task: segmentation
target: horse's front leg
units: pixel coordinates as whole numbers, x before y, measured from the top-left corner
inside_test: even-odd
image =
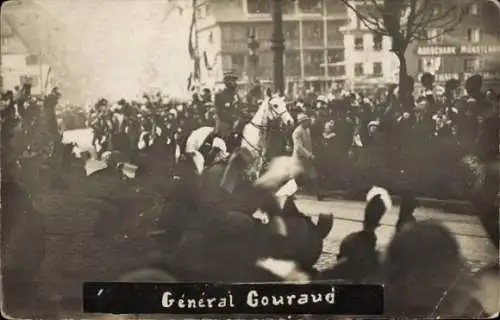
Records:
[[[232,154],[229,159],[228,164],[224,173],[221,181],[220,186],[228,192],[232,194],[239,180],[252,161],[252,154],[248,150],[244,149],[240,149]]]

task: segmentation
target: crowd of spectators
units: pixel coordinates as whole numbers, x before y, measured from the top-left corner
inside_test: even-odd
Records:
[[[327,96],[310,94],[302,99],[288,102],[291,114],[306,113],[312,120],[311,134],[322,188],[326,190],[365,190],[366,184],[375,181],[386,184],[393,178],[410,180],[422,195],[437,197],[461,197],[461,182],[454,166],[467,154],[489,154],[498,152],[497,136],[494,132],[499,117],[491,116],[498,111],[498,97],[493,90],[482,91],[482,78],[474,75],[462,86],[458,80],[447,81],[444,92],[436,91],[433,75],[425,74],[420,81],[426,92],[403,107],[399,101],[395,85],[376,96],[344,91],[335,92]],[[207,88],[200,94],[194,94],[190,102],[173,101],[159,94],[155,96],[144,95],[142,101],[121,101],[113,105],[104,99],[100,100],[90,112],[88,123],[94,130],[96,140],[103,150],[114,149],[128,155],[137,152],[137,142],[140,135],[146,133],[146,145],[152,141],[159,131],[166,141],[182,144],[192,130],[201,126],[214,126],[216,113],[211,92]],[[241,114],[237,116],[238,121],[247,121],[258,106],[258,99],[254,99],[256,90],[252,90],[252,97],[243,100],[239,108]],[[289,137],[279,137],[284,145],[290,143]],[[465,90],[466,94],[459,94]]]
[[[480,76],[474,76],[465,83],[466,96],[458,93],[464,90],[458,80],[447,81],[444,92],[436,92],[433,75],[425,74],[420,81],[426,91],[413,102],[411,106],[402,107],[398,99],[395,85],[377,96],[341,91],[326,96],[310,94],[306,97],[289,103],[291,114],[306,113],[312,120],[311,133],[321,187],[326,190],[366,190],[366,185],[377,181],[386,186],[394,176],[398,180],[410,179],[418,193],[428,196],[448,198],[460,197],[461,181],[455,167],[465,155],[487,156],[498,152],[498,145],[493,139],[499,138],[494,132],[498,123],[497,113],[499,98],[493,90],[482,91],[482,82]],[[127,101],[123,99],[114,104],[102,98],[85,114],[84,108],[56,107],[59,94],[56,88],[46,99],[34,98],[29,92],[29,86],[3,94],[3,119],[18,119],[9,123],[21,122],[26,138],[31,133],[40,134],[35,130],[26,130],[35,125],[38,114],[43,115],[47,136],[53,142],[40,149],[40,153],[50,153],[62,131],[88,126],[94,130],[94,143],[101,153],[108,150],[119,151],[126,160],[136,163],[140,146],[151,146],[160,134],[168,146],[168,154],[173,155],[175,144],[181,145],[191,131],[201,126],[214,126],[216,114],[211,91],[205,88],[201,94],[194,94],[190,101],[176,101],[161,94],[143,96],[140,101]],[[263,97],[253,89],[252,96],[240,103],[238,121],[247,121],[258,106],[257,96]],[[24,153],[37,148],[31,143],[25,147]],[[285,145],[290,143],[289,137],[279,137]]]
[[[432,93],[432,77],[426,76],[421,80],[428,91],[416,100],[415,106],[400,106],[393,88],[377,99],[344,92],[335,97],[318,96],[309,101],[295,101],[289,105],[293,113],[308,113],[313,120],[312,134],[315,151],[319,156],[317,164],[324,187],[357,188],[357,184],[369,183],[408,178],[423,191],[433,185],[432,193],[450,186],[450,165],[470,153],[480,161],[487,161],[498,156],[498,97],[490,90],[483,94],[481,79],[474,76],[465,83],[466,96],[457,96],[458,82],[449,82],[443,96]],[[414,222],[398,230],[390,242],[384,259],[378,259],[375,229],[384,213],[373,212],[367,204],[363,230],[347,237],[341,243],[337,262],[330,271],[336,273],[335,278],[350,281],[378,279],[386,284],[386,298],[395,316],[412,315],[430,315],[475,316],[493,313],[498,306],[486,299],[492,292],[481,287],[483,277],[491,277],[498,282],[498,266],[488,269],[473,279],[468,271],[456,240],[449,230],[436,222]],[[160,96],[144,96],[141,102],[129,102],[122,100],[113,105],[102,98],[90,112],[87,123],[96,133],[96,144],[101,147],[101,152],[115,150],[133,159],[139,140],[150,146],[159,135],[168,140],[180,142],[190,130],[203,125],[214,125],[214,108],[209,92],[205,91],[201,97],[195,96],[190,103],[170,100]],[[37,98],[31,95],[29,85],[19,90],[3,94],[1,105],[3,170],[3,180],[18,169],[33,182],[38,179],[44,183],[50,181],[39,175],[43,166],[52,176],[60,167],[61,134],[56,116],[56,108],[60,94],[56,88],[47,97]],[[240,108],[243,121],[251,115],[256,105],[249,103]],[[342,264],[358,266],[358,278],[353,278],[353,267],[343,268],[349,272],[340,275]],[[374,258],[369,265],[359,262],[368,257]]]

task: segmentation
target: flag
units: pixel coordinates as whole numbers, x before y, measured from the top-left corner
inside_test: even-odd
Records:
[[[195,41],[196,34],[197,30],[195,29],[196,23],[196,12],[197,0],[192,0],[192,19],[190,27],[189,34],[188,51],[190,56],[193,61],[193,71],[190,75],[188,79],[188,90],[191,90],[192,86],[198,82],[200,78],[200,59],[196,52],[197,41]]]
[[[207,52],[205,50],[203,53],[204,63],[206,67],[206,69],[210,71],[212,70],[212,66],[210,64],[208,60]]]
[[[196,5],[197,1],[193,0],[192,3],[192,11],[193,9],[192,15],[192,19],[189,32],[189,37],[188,50],[191,58],[194,59],[195,57],[195,48],[193,42],[193,36],[195,32],[196,16]]]
[[[190,73],[189,77],[188,75],[187,90],[190,91],[192,82],[193,80],[193,73]]]

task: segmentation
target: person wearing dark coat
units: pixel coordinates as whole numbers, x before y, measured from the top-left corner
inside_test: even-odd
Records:
[[[236,113],[235,109],[240,100],[236,92],[237,86],[236,82],[237,78],[233,73],[227,73],[224,77],[224,81],[225,87],[222,91],[218,92],[215,96],[214,103],[216,110],[217,117],[216,118],[216,126],[215,130],[224,140],[231,133],[235,118]]]
[[[393,318],[410,315],[416,318],[469,318],[474,317],[482,313],[482,307],[477,301],[473,301],[472,293],[476,286],[472,280],[461,254],[459,244],[450,231],[440,223],[428,220],[407,225],[393,237],[387,249],[383,266],[385,293],[386,316]]]
[[[358,283],[377,279],[381,270],[381,263],[379,253],[376,248],[377,242],[375,231],[379,225],[384,214],[392,208],[392,202],[389,194],[384,188],[374,187],[367,193],[367,203],[365,208],[363,224],[363,229],[357,232],[351,233],[342,240],[337,257],[337,263],[333,268],[319,273],[316,275],[317,280],[344,280],[354,283]]]
[[[47,128],[49,132],[52,136],[55,142],[59,140],[59,135],[56,116],[55,111],[58,101],[61,96],[56,86],[51,92],[45,99],[44,104],[44,115],[46,123]]]

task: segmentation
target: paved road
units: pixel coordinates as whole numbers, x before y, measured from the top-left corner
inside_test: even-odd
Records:
[[[42,295],[59,305],[62,297],[78,298],[81,293],[81,282],[86,281],[113,281],[124,271],[143,266],[149,254],[155,254],[155,243],[147,239],[130,237],[112,244],[93,235],[93,226],[98,210],[99,202],[92,205],[75,200],[61,202],[62,195],[50,198],[38,199],[37,207],[44,208],[45,222],[48,234],[46,240],[46,255],[38,280],[38,287]],[[322,269],[334,264],[340,241],[348,234],[361,228],[364,203],[338,200],[326,200],[318,203],[314,198],[300,196],[297,202],[299,209],[313,217],[319,213],[332,213],[335,217],[334,226],[325,241],[324,252],[317,266]],[[471,267],[477,267],[498,260],[498,253],[488,241],[476,217],[443,212],[433,209],[419,208],[416,215],[418,219],[432,218],[442,221],[457,237],[465,257],[471,263]],[[394,230],[398,209],[394,207],[382,220],[382,225],[377,232],[380,247],[382,251],[387,245]],[[60,205],[64,202],[68,207],[63,210],[49,210]],[[77,308],[81,304],[78,299],[68,304]],[[40,304],[34,303],[31,308],[39,308]],[[133,227],[138,230],[145,227],[138,225]]]
[[[490,243],[477,217],[468,215],[460,215],[449,212],[445,212],[435,209],[417,208],[415,216],[418,220],[433,219],[443,222],[457,238],[463,254],[466,260],[470,263],[472,268],[476,268],[488,263],[499,261],[498,253]],[[364,203],[360,202],[337,200],[326,200],[319,202],[312,197],[300,196],[297,202],[299,209],[308,214],[313,216],[321,213],[332,213],[335,218],[332,230],[325,241],[324,250],[325,251],[318,264],[318,268],[324,268],[333,264],[335,257],[338,252],[340,241],[347,235],[352,232],[360,230],[362,226]],[[386,214],[381,221],[381,225],[377,231],[378,245],[382,251],[386,248],[394,232],[396,223],[398,216],[399,207],[394,207],[391,211]]]

